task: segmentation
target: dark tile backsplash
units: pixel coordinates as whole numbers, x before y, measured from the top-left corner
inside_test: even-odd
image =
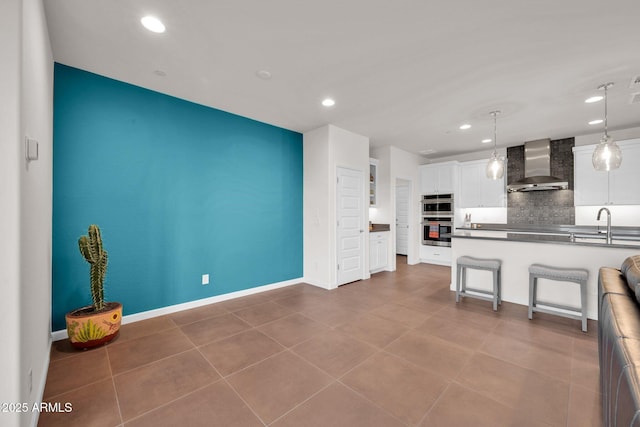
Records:
[[[556,190],[507,193],[507,224],[541,225],[556,224],[575,224],[573,169],[573,157],[574,137],[551,141],[550,150],[551,162],[550,169],[551,175],[569,182],[569,190]],[[507,149],[507,182],[511,183],[520,179],[524,178],[524,145]]]

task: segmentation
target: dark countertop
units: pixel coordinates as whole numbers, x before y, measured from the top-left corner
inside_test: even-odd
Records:
[[[510,232],[503,230],[491,230],[482,228],[480,229],[466,229],[452,233],[452,238],[472,239],[515,242],[557,244],[577,246],[587,246],[607,248],[632,249],[638,249],[640,252],[640,239],[632,240],[628,237],[625,239],[616,239],[614,234],[613,244],[606,244],[605,235],[575,234],[573,240],[571,240],[570,234],[566,232],[562,235],[560,232],[545,234],[517,232]]]
[[[595,237],[606,232],[606,225],[593,226],[575,225],[517,225],[505,224],[480,223],[471,225],[477,225],[477,228],[461,227],[456,228],[457,230],[476,231],[486,230],[487,231],[502,231],[514,233],[532,234],[545,235],[560,235],[567,236],[572,233],[576,235],[586,235],[583,237]],[[614,239],[621,239],[640,240],[640,227],[614,226],[611,228]]]
[[[371,232],[377,232],[390,231],[390,224],[377,224],[373,223],[371,228],[370,231]]]

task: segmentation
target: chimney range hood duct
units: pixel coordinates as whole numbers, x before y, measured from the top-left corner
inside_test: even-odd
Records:
[[[507,188],[509,192],[518,192],[549,190],[568,189],[568,182],[556,177],[550,176],[550,140],[547,139],[525,142],[524,147],[524,159],[525,173],[524,178],[508,185]]]

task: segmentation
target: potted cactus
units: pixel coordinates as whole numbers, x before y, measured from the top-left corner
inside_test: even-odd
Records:
[[[107,268],[108,254],[103,248],[99,226],[91,224],[88,230],[88,234],[80,237],[78,243],[81,254],[90,265],[90,287],[93,304],[72,311],[66,314],[66,322],[69,339],[74,347],[84,349],[97,346],[111,341],[117,334],[120,328],[122,312],[122,304],[115,302],[104,302],[104,282]]]

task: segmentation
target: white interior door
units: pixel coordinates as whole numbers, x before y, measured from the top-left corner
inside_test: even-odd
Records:
[[[402,255],[408,255],[409,226],[409,187],[405,185],[396,187],[396,253]]]
[[[363,172],[342,168],[337,168],[337,175],[337,259],[338,265],[337,286],[363,279],[364,265],[364,208],[363,185]]]

